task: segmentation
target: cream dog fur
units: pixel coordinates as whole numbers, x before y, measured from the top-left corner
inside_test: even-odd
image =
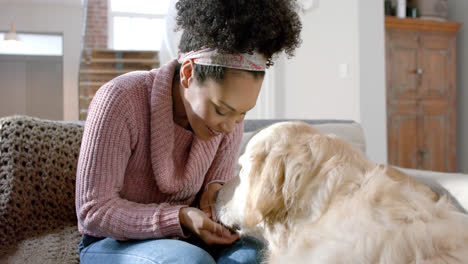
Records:
[[[425,264],[446,263],[468,263],[468,225],[444,195],[440,197],[427,187],[394,168],[376,164],[370,161],[344,141],[334,136],[322,134],[311,126],[301,122],[283,122],[271,126],[261,131],[250,140],[243,155],[238,159],[241,167],[240,175],[224,186],[220,191],[215,205],[218,220],[228,227],[240,229],[243,234],[259,232],[268,243],[266,262],[271,263],[386,263],[390,264],[403,263]]]

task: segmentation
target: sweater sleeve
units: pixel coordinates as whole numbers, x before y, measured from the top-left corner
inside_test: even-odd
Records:
[[[241,123],[237,124],[233,132],[229,134],[225,135],[221,142],[214,159],[206,175],[202,191],[208,185],[215,182],[223,183],[228,181],[234,177],[235,166],[238,158],[237,156],[243,134],[244,124],[242,121]]]
[[[133,116],[131,94],[126,90],[119,89],[114,83],[108,83],[98,90],[89,108],[88,116],[85,126],[77,168],[76,191],[76,209],[79,225],[87,231],[97,236],[104,237],[110,237],[121,240],[132,239],[144,239],[170,237],[180,237],[184,236],[179,220],[179,210],[185,205],[175,206],[166,203],[156,204],[140,204],[122,198],[118,195],[123,186],[125,173],[129,159],[132,154],[132,147],[137,143],[138,129]]]

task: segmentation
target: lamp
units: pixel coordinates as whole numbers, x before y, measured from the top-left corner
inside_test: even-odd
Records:
[[[4,40],[7,41],[15,42],[19,42],[18,36],[17,35],[14,29],[14,25],[13,20],[11,23],[10,30],[9,32],[5,34]]]

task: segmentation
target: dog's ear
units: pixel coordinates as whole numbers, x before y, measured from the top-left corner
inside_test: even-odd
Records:
[[[304,199],[304,194],[308,189],[321,165],[321,157],[316,157],[314,161],[310,146],[306,140],[304,140],[291,148],[289,153],[286,157],[285,162],[286,166],[284,170],[285,174],[283,188],[282,192],[285,206],[291,214],[295,214],[294,210],[297,209],[303,210],[305,206],[297,206],[297,203],[302,199]]]
[[[320,208],[326,207],[328,192],[333,192],[334,181],[334,177],[328,173],[338,167],[340,159],[332,158],[336,149],[331,147],[331,142],[335,138],[316,133],[304,133],[301,137],[297,137],[289,147],[283,159],[284,163],[284,177],[282,191],[283,207],[289,218],[297,219],[305,216],[309,216],[314,212],[319,213]],[[314,207],[312,205],[319,205]]]
[[[249,177],[250,182],[249,197],[246,204],[244,224],[248,227],[252,227],[256,225],[266,218],[269,214],[277,215],[283,208],[282,188],[284,181],[284,164],[283,157],[279,151],[274,149],[269,152],[265,152],[264,155],[257,155],[253,161]]]

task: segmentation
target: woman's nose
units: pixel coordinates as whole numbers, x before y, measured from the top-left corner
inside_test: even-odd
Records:
[[[222,128],[224,133],[230,133],[234,130],[236,122],[234,119],[230,118],[231,119],[227,119],[222,125]]]

